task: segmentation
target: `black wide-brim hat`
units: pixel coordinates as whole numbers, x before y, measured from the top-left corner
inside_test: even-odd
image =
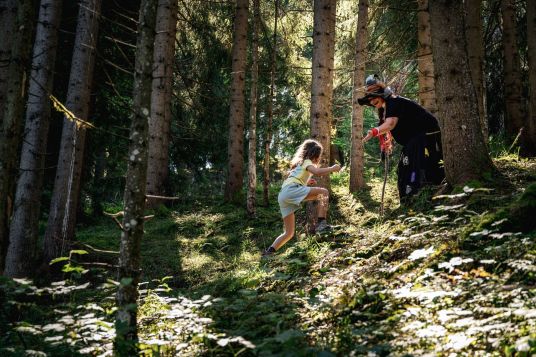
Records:
[[[384,99],[390,96],[392,93],[391,89],[384,84],[384,83],[380,81],[378,75],[373,74],[367,77],[365,85],[366,85],[365,96],[357,99],[358,105],[367,105],[372,106],[370,99],[379,97]]]

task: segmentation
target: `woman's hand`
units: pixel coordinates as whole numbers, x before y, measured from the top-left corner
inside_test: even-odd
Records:
[[[339,172],[341,170],[341,166],[338,164],[334,164],[336,165],[332,165],[330,168],[332,172]]]

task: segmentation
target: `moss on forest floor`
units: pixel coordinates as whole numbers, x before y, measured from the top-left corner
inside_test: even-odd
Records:
[[[451,194],[435,195],[436,189],[423,190],[410,207],[399,207],[393,178],[388,182],[386,196],[386,216],[381,220],[378,214],[382,180],[379,174],[369,180],[369,189],[353,196],[347,192],[347,172],[334,177],[331,221],[342,226],[328,236],[308,235],[299,224],[296,237],[271,259],[261,260],[260,251],[270,244],[282,227],[275,201],[270,207],[259,207],[256,219],[249,219],[242,208],[202,200],[164,212],[146,224],[146,233],[142,246],[144,283],[141,287],[140,312],[140,337],[146,355],[390,355],[529,355],[536,352],[536,236],[534,225],[536,162],[505,157],[494,161],[504,177],[496,182],[478,183],[453,189]],[[65,282],[48,287],[37,287],[28,281],[0,280],[0,301],[4,307],[1,315],[8,323],[0,326],[0,354],[24,355],[25,350],[44,351],[50,355],[101,354],[112,349],[115,273],[92,268],[87,271],[67,273]],[[118,249],[118,230],[111,222],[103,221],[99,225],[81,229],[78,235],[80,240],[100,249]],[[305,221],[303,209],[298,215],[297,223]]]

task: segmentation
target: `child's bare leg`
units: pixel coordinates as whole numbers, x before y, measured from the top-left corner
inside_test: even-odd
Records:
[[[296,214],[292,213],[283,218],[284,228],[284,232],[279,236],[276,239],[271,246],[276,250],[277,250],[293,237],[295,230],[295,215]]]
[[[329,192],[327,189],[320,187],[312,187],[310,193],[306,196],[305,201],[318,200],[317,212],[318,216],[324,218],[327,216],[329,197]]]

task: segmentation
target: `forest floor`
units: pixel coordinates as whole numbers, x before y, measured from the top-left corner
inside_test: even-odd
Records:
[[[276,200],[268,208],[260,207],[254,219],[248,218],[244,209],[203,198],[156,212],[156,218],[147,222],[142,247],[143,282],[140,293],[139,320],[141,347],[145,355],[250,355],[327,356],[338,355],[397,356],[408,355],[529,356],[536,353],[536,161],[522,160],[514,156],[504,156],[494,160],[500,172],[488,183],[475,182],[439,196],[436,188],[422,191],[408,207],[399,207],[393,174],[387,186],[386,215],[381,219],[378,214],[382,171],[370,174],[369,189],[356,196],[347,191],[347,172],[332,177],[331,223],[341,226],[329,235],[308,235],[302,227],[304,210],[299,211],[296,237],[272,258],[261,259],[260,253],[279,234],[282,227]],[[98,256],[102,265],[115,264],[115,254],[73,251],[62,263],[68,262],[64,280],[45,286],[26,280],[0,280],[0,318],[9,322],[0,326],[0,355],[70,356],[75,355],[110,355],[112,350],[114,309],[115,272],[95,265]],[[78,231],[78,239],[96,249],[118,251],[119,232],[112,220],[103,220]]]

